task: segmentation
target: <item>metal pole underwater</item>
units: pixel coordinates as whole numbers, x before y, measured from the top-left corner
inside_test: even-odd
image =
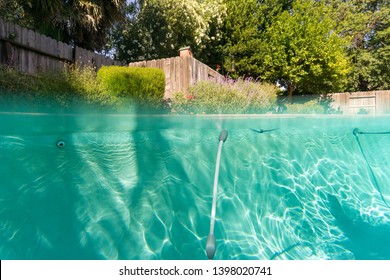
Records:
[[[206,251],[208,259],[213,259],[213,258],[215,254],[216,246],[216,242],[214,234],[215,217],[216,213],[217,194],[218,180],[219,174],[220,160],[223,143],[227,140],[228,134],[227,130],[222,130],[219,136],[219,143],[217,157],[214,180],[213,195],[211,214],[210,223],[210,231],[207,240],[206,247]]]

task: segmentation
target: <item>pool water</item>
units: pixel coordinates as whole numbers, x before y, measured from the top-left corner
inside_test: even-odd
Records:
[[[205,248],[209,231],[213,184],[219,134],[222,129],[228,130],[229,136],[223,147],[220,165],[215,233],[217,245],[214,259],[390,259],[390,208],[390,134],[353,134],[355,128],[362,132],[390,132],[390,116],[167,116],[44,114],[4,113],[0,114],[0,259],[207,259]]]

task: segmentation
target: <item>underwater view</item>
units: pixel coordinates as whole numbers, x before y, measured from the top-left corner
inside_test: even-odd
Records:
[[[390,116],[292,115],[220,115],[194,116],[110,114],[101,115],[13,113],[1,112],[0,117],[0,259],[54,259],[205,260],[213,195],[213,186],[220,132],[227,129],[228,135],[221,151],[215,225],[216,250],[214,260],[236,260],[383,259],[390,260],[390,206]]]

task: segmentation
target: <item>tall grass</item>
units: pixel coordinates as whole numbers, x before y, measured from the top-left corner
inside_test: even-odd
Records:
[[[120,100],[126,100],[133,103],[139,109],[161,109],[165,90],[165,75],[163,70],[155,68],[128,67],[120,66],[102,66],[97,74],[97,82],[103,88],[103,92]]]
[[[91,105],[97,109],[121,110],[125,108],[130,101],[116,96],[105,90],[102,84],[98,82],[96,70],[90,67],[82,67],[79,65],[66,65],[63,70],[56,72],[44,72],[34,75],[25,74],[8,67],[0,65],[0,104],[2,108],[12,109],[12,107],[19,108],[27,108],[30,110],[36,110],[61,108],[65,109]]]
[[[324,114],[325,112],[324,106],[320,104],[318,100],[310,100],[303,103],[289,103],[287,102],[284,104],[285,108],[284,112],[290,114]]]
[[[68,92],[72,90],[67,80],[64,76],[64,72],[52,72],[42,73],[38,75],[30,75],[18,72],[12,68],[7,67],[3,65],[0,65],[0,90],[2,93],[7,92],[20,92],[31,93],[29,92],[41,93],[54,92],[52,93],[64,92]]]
[[[4,66],[0,66],[0,104],[3,109],[24,108],[28,108],[32,110],[37,110],[41,108],[49,107],[55,104],[62,106],[66,106],[70,99],[72,88],[64,75],[64,72],[54,73],[53,72],[36,75],[31,75],[25,74]]]
[[[275,110],[278,88],[274,85],[266,83],[262,83],[248,79],[239,79],[237,80],[227,79],[219,83],[212,81],[203,81],[189,88],[189,94],[185,94],[180,92],[175,94],[172,101],[172,111],[179,113],[207,114],[222,113],[226,114],[253,113],[260,114]]]
[[[94,109],[106,109],[112,111],[129,111],[140,110],[142,104],[144,112],[150,104],[151,110],[157,110],[162,113],[165,77],[162,71],[155,74],[157,70],[122,67],[103,67],[97,73],[95,69],[90,67],[77,65],[66,65],[62,71],[56,72],[45,72],[34,75],[23,74],[13,69],[4,66],[0,66],[0,104],[2,108],[9,108],[13,106],[20,108],[23,107],[34,110],[38,110],[50,108],[77,108],[92,105]],[[101,79],[106,72],[112,73],[109,84],[106,79]],[[125,79],[119,79],[125,73]],[[120,87],[120,94],[115,90]],[[138,98],[133,98],[135,94]]]

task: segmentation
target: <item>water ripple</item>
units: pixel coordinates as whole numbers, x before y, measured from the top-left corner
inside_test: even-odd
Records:
[[[1,231],[0,256],[7,259],[206,259],[205,246],[209,228],[214,170],[218,144],[218,134],[214,127],[223,127],[217,118],[215,124],[201,129],[181,125],[181,129],[162,129],[107,132],[81,132],[57,135],[0,136],[0,175],[3,180],[0,190],[0,227]],[[215,233],[217,240],[216,259],[390,259],[390,251],[382,246],[390,233],[390,213],[382,201],[365,162],[360,153],[351,128],[340,125],[327,129],[301,118],[292,126],[279,121],[277,125],[263,124],[262,129],[280,128],[268,133],[254,133],[247,128],[260,126],[254,118],[246,127],[237,126],[236,122],[229,128],[229,122],[222,122],[229,130],[229,137],[223,148],[220,172]],[[389,177],[390,135],[360,135],[359,139],[385,198],[390,201]],[[66,147],[59,148],[54,144],[60,139],[66,142]]]

